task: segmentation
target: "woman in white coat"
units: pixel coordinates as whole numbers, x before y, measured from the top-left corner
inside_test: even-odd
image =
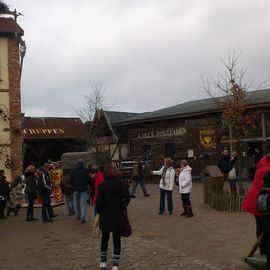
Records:
[[[190,197],[190,193],[192,189],[192,178],[191,174],[192,168],[189,166],[187,161],[185,160],[181,160],[180,163],[181,171],[179,175],[179,191],[181,194],[182,206],[183,204],[184,212],[180,216],[193,217],[192,206],[191,207]]]
[[[160,175],[161,177],[159,186],[160,188],[160,198],[159,215],[161,215],[164,213],[165,203],[165,197],[167,193],[167,197],[168,211],[171,216],[173,212],[173,207],[172,194],[175,177],[175,171],[172,167],[173,163],[171,158],[165,158],[164,160],[164,164],[160,170],[151,172],[154,175]]]

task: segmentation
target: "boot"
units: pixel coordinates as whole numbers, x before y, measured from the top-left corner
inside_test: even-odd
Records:
[[[188,214],[186,216],[187,218],[192,217],[193,217],[193,214],[191,205],[189,205],[188,207],[187,205],[187,210]]]
[[[183,205],[184,212],[179,215],[182,216],[186,216],[188,214],[187,210],[187,206],[185,205]]]

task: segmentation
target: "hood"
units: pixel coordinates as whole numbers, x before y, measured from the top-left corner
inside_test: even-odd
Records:
[[[115,193],[121,193],[123,188],[122,185],[122,183],[120,179],[118,178],[107,178],[106,180],[105,178],[105,183],[108,188],[109,188],[110,192]]]
[[[270,160],[265,156],[267,155],[263,156],[263,158],[257,163],[256,167],[257,169],[265,167],[270,167]]]
[[[35,172],[27,171],[24,173],[25,178],[26,177],[32,176],[35,177]]]
[[[84,169],[85,167],[84,161],[82,160],[78,160],[76,164],[75,169]]]
[[[183,171],[192,171],[192,169],[188,164],[187,166],[183,168]]]

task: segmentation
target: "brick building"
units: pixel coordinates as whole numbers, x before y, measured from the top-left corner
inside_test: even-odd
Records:
[[[14,177],[22,173],[23,156],[22,155],[22,140],[21,117],[21,91],[20,87],[22,63],[23,57],[25,53],[25,42],[21,39],[25,31],[16,23],[17,13],[8,11],[4,14],[0,15],[0,169],[4,169],[8,180],[14,179]]]

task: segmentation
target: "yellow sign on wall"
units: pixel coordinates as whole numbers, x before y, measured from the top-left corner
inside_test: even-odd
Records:
[[[213,129],[208,129],[206,130],[200,130],[200,142],[203,147],[208,148],[216,148],[216,141],[215,130]]]

